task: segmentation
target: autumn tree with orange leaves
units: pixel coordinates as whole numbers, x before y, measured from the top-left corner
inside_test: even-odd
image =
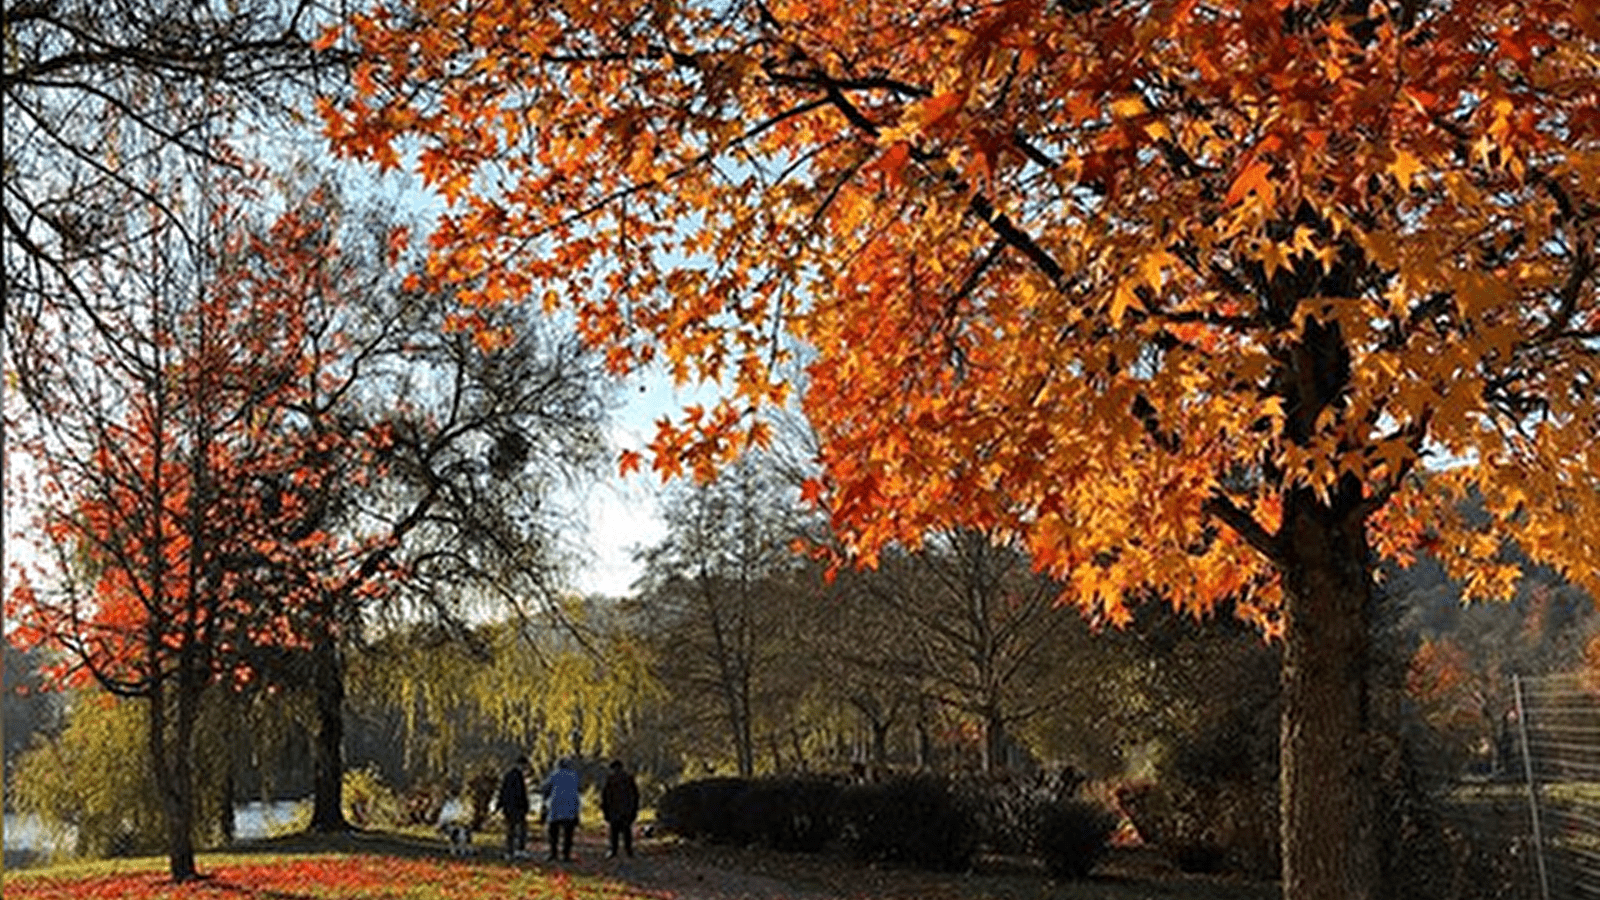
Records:
[[[1600,310],[1595,277],[1600,171],[1600,14],[1588,0],[1458,3],[1435,0],[1118,0],[895,3],[774,0],[636,2],[379,2],[321,39],[360,52],[353,98],[323,103],[327,132],[341,152],[390,168],[408,159],[451,205],[436,227],[427,276],[444,284],[471,278],[470,304],[524,299],[569,311],[618,373],[661,364],[679,379],[717,379],[727,399],[661,426],[652,450],[659,471],[704,474],[770,434],[760,411],[790,396],[781,366],[804,347],[803,406],[820,434],[825,475],[809,488],[862,561],[952,523],[1015,537],[1088,614],[1119,623],[1141,595],[1203,613],[1225,598],[1283,644],[1282,786],[1284,894],[1293,900],[1370,898],[1380,894],[1374,781],[1382,735],[1366,703],[1374,559],[1433,548],[1476,600],[1507,596],[1516,574],[1495,552],[1508,540],[1593,593],[1600,587]],[[1467,495],[1481,497],[1487,521],[1459,514]]]
[[[288,212],[266,234],[250,235],[237,209],[203,205],[191,217],[168,218],[164,210],[124,224],[141,232],[140,266],[91,266],[75,283],[80,288],[7,331],[12,391],[6,409],[11,458],[8,510],[35,514],[29,542],[54,555],[56,566],[25,566],[6,600],[7,640],[21,647],[49,647],[60,655],[55,680],[145,701],[149,759],[166,821],[170,874],[180,881],[195,877],[196,731],[204,694],[215,687],[239,687],[261,678],[261,649],[303,646],[320,587],[305,560],[363,550],[326,529],[302,527],[338,472],[326,459],[359,456],[369,435],[327,434],[293,427],[294,411],[317,376],[315,298],[328,288],[320,222]],[[235,197],[249,193],[230,182]]]

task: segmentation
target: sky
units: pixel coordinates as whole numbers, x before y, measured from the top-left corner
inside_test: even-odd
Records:
[[[603,481],[585,488],[577,499],[587,525],[587,534],[578,543],[587,545],[586,558],[571,572],[572,587],[581,594],[620,597],[632,594],[632,585],[643,571],[632,559],[635,550],[657,544],[665,535],[665,528],[658,514],[657,501],[661,486],[660,477],[647,466],[629,476],[621,476],[612,463]],[[715,393],[714,386],[674,388],[669,377],[662,374],[643,377],[622,387],[621,406],[615,413],[610,430],[612,457],[626,448],[641,452],[649,459],[647,447],[655,432],[655,421],[664,416],[676,417],[687,404],[708,402]]]

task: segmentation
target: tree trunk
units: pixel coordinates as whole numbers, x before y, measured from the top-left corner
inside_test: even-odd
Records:
[[[1375,814],[1376,778],[1374,773],[1368,693],[1370,621],[1374,597],[1364,525],[1347,490],[1338,490],[1331,506],[1304,489],[1296,489],[1287,497],[1282,546],[1285,595],[1285,643],[1282,672],[1281,771],[1282,874],[1284,900],[1375,900],[1380,876]]]
[[[326,636],[312,648],[313,683],[318,726],[313,749],[314,771],[314,792],[312,817],[309,829],[314,832],[327,833],[347,831],[350,827],[342,812],[343,738],[343,713],[344,691],[342,660],[336,638]]]
[[[193,771],[191,767],[193,723],[192,714],[186,714],[187,686],[180,684],[177,689],[175,716],[171,725],[172,741],[168,743],[168,694],[159,680],[148,697],[149,727],[148,746],[157,787],[160,794],[167,832],[169,874],[174,882],[188,882],[198,877],[193,837],[194,813]]]
[[[882,773],[887,767],[887,740],[892,721],[879,721],[875,719],[870,722],[872,742],[871,757],[875,771]]]
[[[984,709],[982,757],[981,762],[981,770],[986,773],[994,772],[1005,767],[1005,757],[1006,741],[1004,720],[998,709],[991,705]]]
[[[229,747],[229,758],[222,786],[219,791],[218,827],[224,844],[229,845],[234,843],[236,836],[236,817],[234,803],[235,786],[232,755],[232,749]]]
[[[737,764],[739,777],[752,778],[755,772],[755,751],[748,680],[741,680],[736,700],[737,706],[733,724],[738,756]]]

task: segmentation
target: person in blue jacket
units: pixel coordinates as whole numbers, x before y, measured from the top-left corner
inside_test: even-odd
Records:
[[[545,779],[540,790],[545,802],[548,820],[549,860],[556,860],[559,853],[561,859],[570,861],[575,830],[578,824],[580,809],[580,779],[570,759],[562,758],[557,769]]]

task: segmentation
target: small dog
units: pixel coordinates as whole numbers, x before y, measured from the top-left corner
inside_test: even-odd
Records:
[[[444,836],[450,845],[451,855],[461,857],[471,855],[473,851],[472,844],[472,833],[467,824],[459,822],[444,822],[439,825],[439,830]]]

